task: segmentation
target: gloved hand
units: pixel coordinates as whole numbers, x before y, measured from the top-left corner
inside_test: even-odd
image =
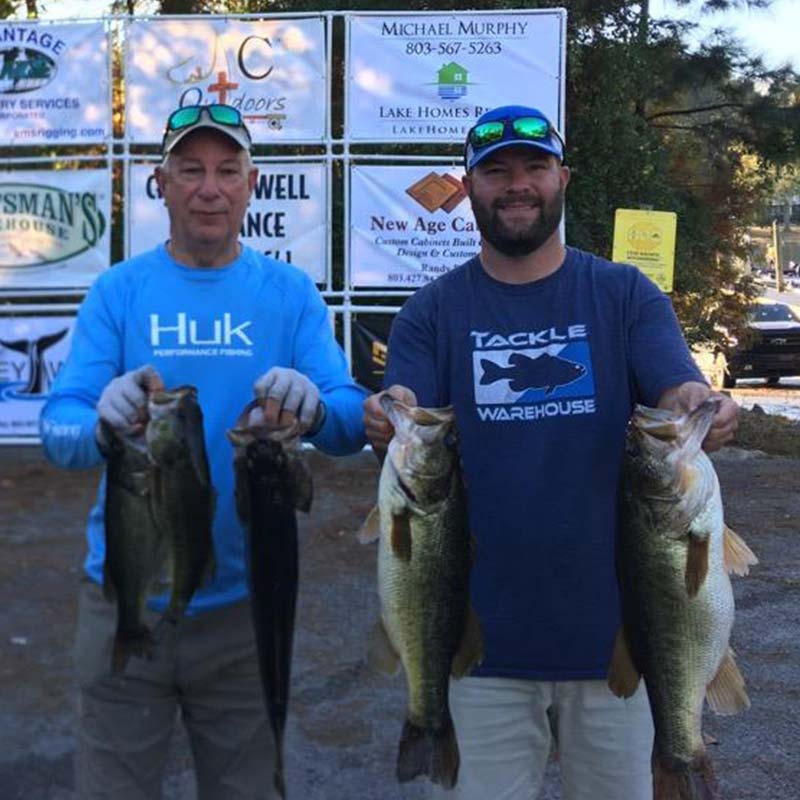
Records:
[[[149,389],[155,380],[161,381],[154,367],[145,365],[115,378],[105,387],[96,406],[100,419],[122,434],[129,434],[137,432],[146,418],[146,409]]]
[[[288,424],[287,414],[296,417],[301,431],[315,433],[322,427],[325,415],[325,405],[321,402],[319,389],[310,379],[296,370],[284,367],[273,367],[255,382],[254,389],[257,398],[264,401],[263,412],[263,421],[269,425]]]

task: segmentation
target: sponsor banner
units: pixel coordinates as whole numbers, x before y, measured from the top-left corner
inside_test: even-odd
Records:
[[[386,363],[388,338],[394,314],[357,313],[352,316],[352,373],[357,382],[372,392],[377,392],[381,390]]]
[[[322,17],[251,21],[220,18],[212,19],[132,21],[127,28],[126,77],[126,103],[128,134],[133,143],[161,143],[167,116],[178,106],[224,103],[234,106],[242,112],[255,143],[321,141],[326,133],[326,113],[328,106],[324,25]]]
[[[23,288],[81,288],[89,286],[96,276],[110,264],[110,198],[111,176],[108,170],[85,169],[80,170],[18,171],[0,173],[0,290]]]
[[[633,264],[641,270],[665,292],[673,291],[677,217],[674,212],[655,211],[631,209],[617,209],[615,215],[612,260],[619,262]]]
[[[269,256],[292,264],[303,270],[317,283],[325,282],[327,272],[327,169],[323,163],[305,162],[304,163],[258,164],[259,176],[242,225],[241,236],[245,244]],[[169,239],[169,219],[158,189],[154,175],[155,164],[131,164],[129,175],[130,198],[128,223],[130,256],[142,253]]]
[[[349,57],[346,80],[348,138],[379,142],[462,141],[477,117],[492,107],[520,102],[520,87],[524,87],[524,102],[543,111],[556,124],[563,128],[562,92],[565,15],[560,11],[481,14],[423,14],[390,16],[356,15],[348,17]]]
[[[0,140],[4,145],[75,144],[104,142],[111,134],[111,117],[109,105],[108,62],[107,38],[102,23],[80,24],[52,24],[3,21],[0,25]]]
[[[350,215],[350,276],[352,286],[371,286],[399,288],[417,288],[473,257],[479,251],[479,234],[472,211],[461,184],[463,169],[440,165],[403,166],[353,166],[351,170]]]
[[[0,438],[25,437],[39,438],[38,422],[39,414],[53,383],[67,356],[75,320],[74,316],[34,317],[0,317]]]

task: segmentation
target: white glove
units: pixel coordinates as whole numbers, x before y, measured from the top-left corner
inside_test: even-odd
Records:
[[[158,375],[151,365],[145,365],[115,378],[105,387],[96,406],[99,418],[122,434],[134,433],[144,420],[148,397],[148,392],[152,379]]]
[[[320,392],[316,385],[306,376],[291,368],[273,367],[255,382],[254,389],[257,398],[265,402],[264,414],[266,421],[277,425],[283,412],[291,413],[297,418],[301,430],[317,432],[324,421],[324,405],[320,400]]]

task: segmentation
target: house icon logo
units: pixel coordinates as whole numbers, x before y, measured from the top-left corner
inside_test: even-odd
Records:
[[[451,62],[442,66],[438,71],[438,93],[440,98],[448,100],[455,100],[463,97],[467,94],[468,78],[468,73],[465,68],[454,62]]]

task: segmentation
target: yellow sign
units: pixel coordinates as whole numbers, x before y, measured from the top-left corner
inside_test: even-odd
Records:
[[[673,212],[626,209],[616,209],[612,261],[634,264],[649,277],[665,292],[671,292],[673,288],[677,215]]]

